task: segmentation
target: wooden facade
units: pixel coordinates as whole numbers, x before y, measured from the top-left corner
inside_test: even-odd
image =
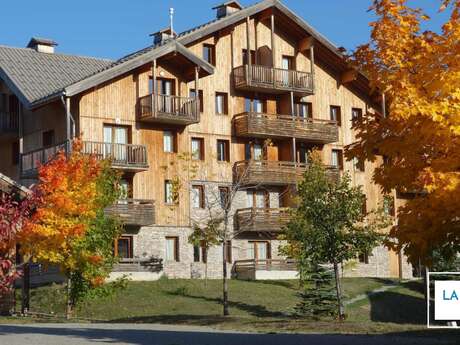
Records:
[[[75,122],[75,131],[87,145],[87,151],[103,158],[112,150],[125,179],[131,182],[131,199],[150,201],[146,204],[131,203],[115,205],[111,212],[122,214],[127,222],[135,222],[140,213],[148,213],[148,220],[140,218],[137,225],[146,225],[153,219],[156,227],[191,227],[193,208],[190,202],[190,184],[211,184],[226,186],[238,182],[264,188],[293,186],[298,182],[306,168],[305,152],[314,149],[319,151],[326,165],[331,165],[335,155],[356,139],[352,128],[352,109],[361,109],[363,113],[376,111],[370,96],[355,79],[343,79],[343,72],[350,69],[325,40],[313,34],[276,1],[263,1],[247,9],[236,10],[229,17],[182,35],[134,61],[129,61],[78,83],[89,87],[79,90],[76,85],[69,87],[67,101]],[[34,110],[24,110],[22,139],[22,177],[31,177],[30,172],[52,155],[43,147],[42,133],[53,128],[55,132],[55,143],[66,142],[66,112],[61,102],[56,101]],[[365,162],[365,170],[357,169],[355,162],[342,159],[344,164],[328,168],[331,178],[337,178],[344,171],[349,171],[353,185],[362,185],[367,198],[367,209],[376,208],[383,198],[379,189],[372,181],[374,168],[379,162]],[[276,231],[285,220],[288,213],[274,210],[250,212],[244,202],[236,211],[236,220],[249,224],[248,231]],[[120,149],[108,149],[104,140],[105,126],[124,127],[127,132],[127,142]],[[182,182],[176,203],[166,202],[165,183],[176,179]],[[187,159],[192,151],[192,138],[202,141],[202,159]],[[227,160],[218,160],[218,140],[228,143]],[[212,59],[208,62],[214,69],[200,67],[204,58],[204,46],[213,51]],[[253,157],[256,145],[262,145],[267,138],[272,141],[257,160]],[[309,103],[311,116],[300,115],[296,110],[297,105]],[[17,177],[18,168],[1,162],[1,170]],[[279,199],[279,209],[294,205],[289,195]],[[331,119],[331,106],[340,108],[340,120]],[[220,110],[217,104],[217,95],[225,101]],[[10,147],[0,153],[10,156]],[[263,104],[257,111],[254,103]]]
[[[120,221],[125,225],[142,226],[149,226],[155,224],[155,217],[154,200],[139,200],[127,199],[125,200],[121,200],[113,205],[105,209],[105,213],[112,216],[119,217]]]

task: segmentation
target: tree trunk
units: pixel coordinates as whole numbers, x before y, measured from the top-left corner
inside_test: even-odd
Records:
[[[338,307],[338,312],[339,320],[343,320],[345,319],[345,315],[344,310],[342,299],[342,293],[340,280],[340,276],[339,267],[337,261],[333,263],[334,268],[334,272],[336,284],[337,297]]]
[[[222,246],[223,252],[223,313],[224,317],[229,315],[228,304],[228,292],[227,271],[227,263],[226,250],[225,245],[226,247],[226,242],[224,241]]]
[[[67,280],[67,296],[66,315],[66,319],[68,320],[71,318],[73,310],[73,303],[71,293],[71,282],[70,275],[69,278]]]
[[[25,262],[23,266],[22,288],[21,292],[22,296],[21,301],[21,312],[23,315],[27,314],[30,308],[30,262]]]

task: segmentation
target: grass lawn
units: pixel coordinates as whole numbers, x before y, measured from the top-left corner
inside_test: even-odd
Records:
[[[298,300],[298,281],[229,281],[230,317],[226,318],[221,317],[222,307],[220,303],[221,293],[221,280],[209,280],[206,287],[203,280],[174,280],[162,279],[155,282],[130,282],[126,290],[119,291],[114,297],[88,301],[83,304],[76,313],[77,317],[98,321],[138,323],[163,323],[210,326],[215,328],[270,332],[288,331],[292,332],[373,333],[391,332],[420,331],[424,329],[424,317],[425,307],[422,282],[411,282],[403,283],[383,293],[369,296],[365,299],[346,306],[347,320],[343,322],[326,320],[322,321],[314,321],[296,318],[292,316],[293,309]],[[65,307],[65,291],[62,286],[50,286],[31,290],[31,311],[45,313],[63,314]],[[369,278],[344,278],[344,291],[347,299],[369,292],[384,285],[397,283],[395,281]],[[0,319],[7,322],[15,319]]]

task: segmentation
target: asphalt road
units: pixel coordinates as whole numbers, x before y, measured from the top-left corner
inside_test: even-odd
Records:
[[[122,324],[49,324],[15,325],[0,325],[0,345],[69,345],[98,344],[123,345],[127,344],[140,345],[252,345],[338,345],[407,345],[460,344],[460,338],[445,339],[438,333],[429,336],[411,335],[334,335],[312,334],[260,334],[217,331],[208,328],[179,326]]]

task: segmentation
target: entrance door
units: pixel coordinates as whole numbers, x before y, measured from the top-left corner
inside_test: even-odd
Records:
[[[270,246],[269,242],[265,241],[252,241],[254,242],[249,242],[249,248],[248,257],[249,259],[260,260],[266,260],[271,259],[271,255]]]

